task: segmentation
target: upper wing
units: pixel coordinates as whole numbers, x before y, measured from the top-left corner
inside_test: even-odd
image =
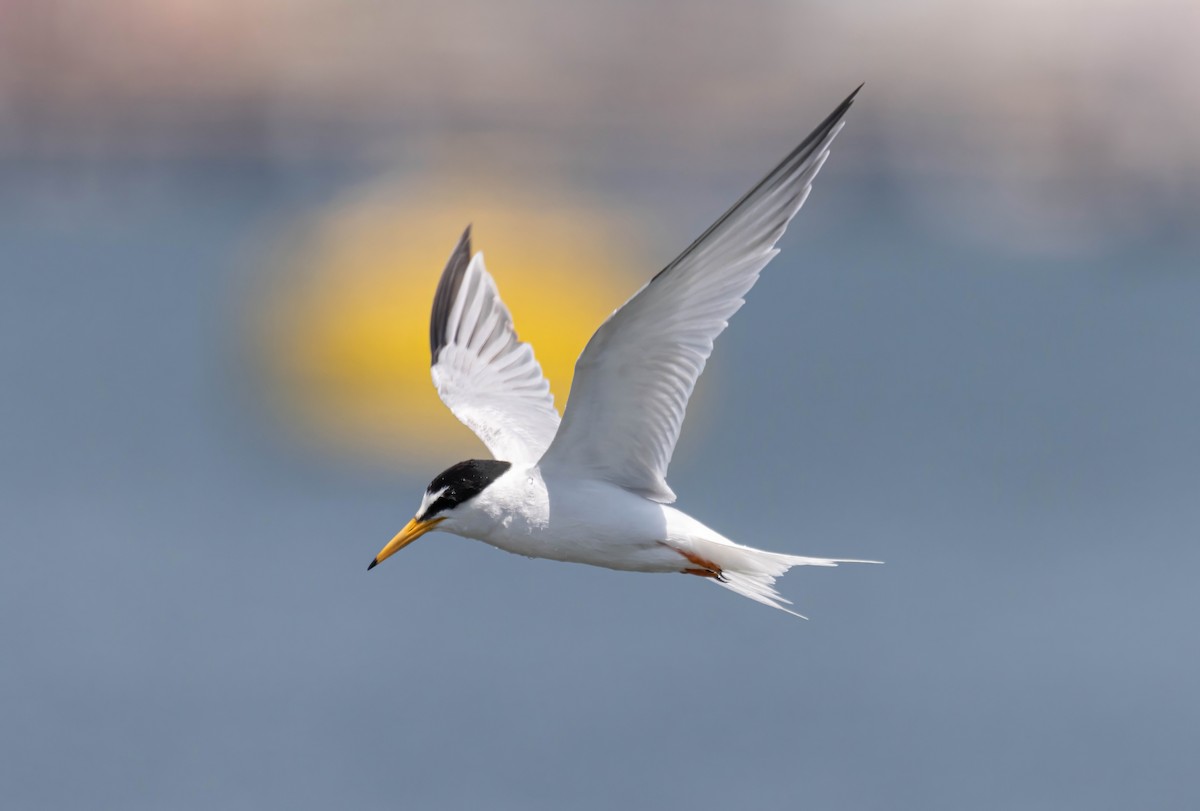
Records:
[[[474,431],[497,459],[520,462],[534,462],[546,451],[560,423],[552,395],[531,347],[517,338],[508,309],[500,299],[495,283],[484,267],[482,252],[471,256],[470,229],[468,225],[444,269],[434,298],[430,328],[433,382],[442,400],[458,419]]]
[[[756,186],[600,326],[580,356],[561,427],[540,465],[563,467],[608,481],[653,500],[669,504],[676,498],[664,479],[683,422],[687,402],[712,350],[714,339],[721,333],[766,264],[779,252],[773,247],[803,203],[854,98],[857,88],[825,121]]]

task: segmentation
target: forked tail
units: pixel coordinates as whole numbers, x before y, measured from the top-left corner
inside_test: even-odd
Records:
[[[834,567],[841,563],[881,563],[881,561],[818,558],[780,554],[731,543],[704,542],[704,555],[719,567],[719,575],[710,577],[710,581],[758,602],[771,606],[803,619],[808,618],[786,607],[793,604],[774,588],[775,580],[794,566],[817,566]]]

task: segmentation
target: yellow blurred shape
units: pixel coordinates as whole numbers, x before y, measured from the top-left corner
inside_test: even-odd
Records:
[[[256,322],[273,403],[306,437],[336,448],[424,467],[488,453],[440,402],[429,378],[429,311],[440,273],[464,226],[473,222],[473,250],[482,250],[521,339],[531,343],[554,392],[560,413],[565,404],[575,361],[593,330],[654,271],[627,248],[633,227],[610,210],[555,191],[523,194],[495,186],[449,195],[435,188],[464,188],[453,183],[431,183],[399,195],[386,186],[338,202],[307,228],[298,245],[288,245]]]

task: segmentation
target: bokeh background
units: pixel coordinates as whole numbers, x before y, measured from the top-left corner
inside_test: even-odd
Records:
[[[0,18],[0,793],[9,808],[773,808],[1002,809],[1200,808],[1197,597],[1200,459],[1200,4],[1169,0],[916,2],[388,3],[299,0],[3,0]],[[737,539],[785,552],[885,559],[887,566],[794,571],[782,584],[807,624],[686,577],[634,575],[518,558],[452,536],[431,535],[368,576],[365,564],[409,517],[434,473],[483,449],[438,403],[427,376],[426,315],[438,272],[466,222],[564,403],[573,359],[598,321],[704,228],[860,82],[867,82],[809,202],[717,350],[695,399],[671,474],[683,508]]]

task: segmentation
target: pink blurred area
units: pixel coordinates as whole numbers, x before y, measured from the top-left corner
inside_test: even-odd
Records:
[[[458,2],[441,4],[247,0],[237,3],[131,0],[93,4],[51,0],[7,0],[0,11],[0,160],[119,162],[237,156],[273,161],[334,161],[415,172],[468,156],[521,173],[556,166],[583,178],[655,172],[667,186],[709,165],[712,178],[759,172],[764,150],[776,151],[862,80],[869,84],[854,125],[863,136],[838,147],[847,170],[892,179],[916,219],[963,239],[1021,251],[1086,252],[1144,233],[1200,200],[1200,54],[1194,46],[1200,5],[1167,0],[1040,4],[1026,0],[963,5],[947,0],[889,3],[679,2],[588,4]]]

